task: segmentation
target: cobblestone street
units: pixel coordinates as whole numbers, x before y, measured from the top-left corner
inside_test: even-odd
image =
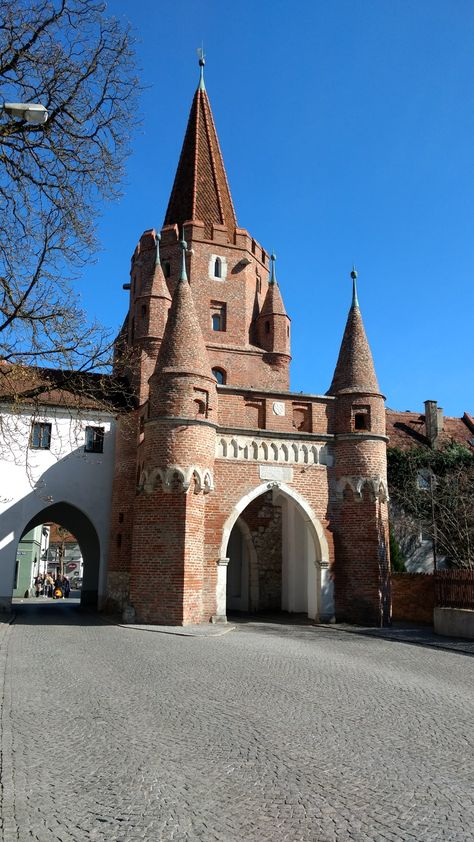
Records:
[[[111,625],[79,612],[74,604],[18,605],[16,622],[1,629],[2,695],[2,842],[37,840],[41,842],[132,842],[136,840],[246,842],[427,842],[472,840],[474,835],[473,792],[474,770],[473,733],[474,660],[469,655],[350,634],[335,629],[239,622],[234,630],[218,636],[189,637]]]

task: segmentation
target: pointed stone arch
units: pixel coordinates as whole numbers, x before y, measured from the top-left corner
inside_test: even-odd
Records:
[[[321,618],[328,620],[334,617],[334,602],[332,582],[329,576],[329,546],[321,523],[312,508],[302,495],[284,483],[263,483],[243,495],[233,508],[223,526],[221,540],[216,593],[217,599],[217,617],[226,616],[225,599],[228,558],[226,554],[231,533],[240,516],[252,501],[271,490],[275,501],[283,501],[297,510],[311,540],[314,553],[308,549],[308,557],[312,555],[312,560],[308,567],[308,581],[312,583],[313,592],[310,593],[308,584],[308,615],[317,620]]]

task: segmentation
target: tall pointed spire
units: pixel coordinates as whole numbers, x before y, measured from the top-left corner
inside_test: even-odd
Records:
[[[205,224],[205,236],[210,238],[213,224],[226,226],[230,241],[232,241],[237,222],[208,96],[205,88],[203,71],[205,60],[202,52],[199,60],[200,70],[200,78],[198,87],[194,96],[182,149],[169,202],[163,225],[176,225],[180,228],[186,220],[199,220]]]
[[[357,273],[354,267],[351,273],[353,284],[353,292],[351,305],[332,382],[327,394],[332,395],[353,392],[371,392],[379,394],[380,389],[375,372],[373,360],[363,323],[358,300],[356,284]]]

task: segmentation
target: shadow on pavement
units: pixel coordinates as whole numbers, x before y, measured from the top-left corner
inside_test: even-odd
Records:
[[[89,626],[102,625],[108,621],[89,608],[83,608],[80,603],[80,597],[75,595],[71,598],[59,600],[36,598],[20,598],[12,600],[12,610],[11,621],[24,625],[82,625]]]

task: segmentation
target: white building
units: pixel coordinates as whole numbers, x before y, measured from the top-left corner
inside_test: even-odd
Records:
[[[38,525],[53,522],[63,526],[77,538],[84,562],[82,603],[100,607],[105,590],[106,570],[110,523],[110,508],[114,458],[115,421],[112,413],[99,409],[72,409],[64,406],[59,393],[55,406],[55,391],[48,395],[48,404],[27,408],[23,403],[20,411],[13,412],[9,403],[0,404],[0,607],[8,610],[11,604],[18,544],[22,536]]]

